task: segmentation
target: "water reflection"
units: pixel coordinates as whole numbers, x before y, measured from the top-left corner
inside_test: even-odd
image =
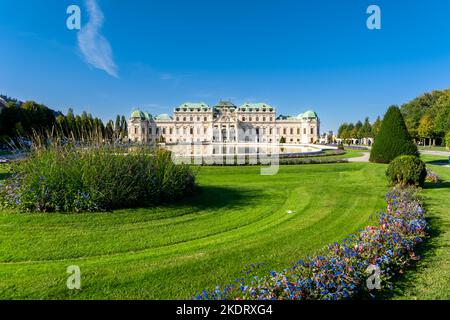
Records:
[[[285,144],[281,145],[277,144],[233,143],[222,144],[218,143],[216,144],[186,144],[166,145],[165,148],[171,151],[177,156],[200,155],[198,156],[221,155],[257,155],[261,154],[274,155],[309,154],[322,152],[321,148],[307,145],[289,145]]]

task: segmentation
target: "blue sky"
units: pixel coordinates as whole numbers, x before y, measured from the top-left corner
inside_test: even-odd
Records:
[[[1,0],[0,5],[0,92],[24,100],[33,99],[65,112],[72,106],[77,113],[85,110],[106,120],[118,113],[128,115],[133,108],[138,107],[153,114],[171,113],[173,108],[183,102],[203,101],[211,105],[222,99],[230,99],[237,104],[247,101],[268,103],[276,107],[278,113],[297,114],[308,109],[316,110],[322,121],[322,131],[336,129],[341,122],[381,116],[389,105],[404,103],[429,90],[450,88],[450,0],[411,1],[401,0],[318,0],[314,1],[286,0],[153,0],[149,1],[99,0]],[[373,3],[379,5],[382,13],[382,29],[373,31],[366,29],[366,8]],[[67,7],[74,4],[82,8],[82,30],[78,31],[66,29]]]

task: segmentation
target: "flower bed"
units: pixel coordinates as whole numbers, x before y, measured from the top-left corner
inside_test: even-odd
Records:
[[[379,224],[375,226],[369,226],[358,233],[350,236],[341,243],[335,243],[329,246],[325,255],[309,258],[304,261],[300,260],[290,268],[280,272],[271,271],[267,276],[237,279],[235,283],[222,288],[218,287],[212,291],[203,291],[196,299],[218,300],[227,299],[263,300],[268,299],[290,299],[339,300],[366,296],[372,293],[367,284],[368,277],[372,275],[367,273],[369,266],[379,271],[381,289],[391,288],[394,277],[404,272],[405,268],[414,260],[418,259],[416,252],[418,245],[424,241],[428,227],[425,218],[425,213],[417,194],[417,189],[411,187],[404,189],[395,188],[386,196],[387,206],[386,211],[379,214]]]

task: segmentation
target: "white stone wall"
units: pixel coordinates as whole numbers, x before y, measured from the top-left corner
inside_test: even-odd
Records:
[[[319,119],[302,119],[276,120],[275,111],[246,111],[232,110],[226,111],[222,114],[216,114],[210,109],[206,111],[181,111],[174,111],[173,119],[163,120],[142,120],[138,118],[130,119],[128,125],[129,140],[133,142],[154,143],[163,141],[169,143],[216,142],[220,141],[235,142],[247,142],[278,143],[283,136],[287,143],[315,143],[319,142],[320,123]]]

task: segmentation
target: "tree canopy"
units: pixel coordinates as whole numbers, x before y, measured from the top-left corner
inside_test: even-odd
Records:
[[[69,109],[66,116],[60,112],[55,111],[42,104],[32,101],[23,102],[5,96],[1,96],[7,103],[7,105],[0,114],[0,143],[19,138],[25,138],[29,137],[35,133],[42,134],[56,130],[62,136],[79,141],[87,140],[93,137],[101,137],[102,140],[109,141],[125,141],[127,138],[127,125],[125,116],[117,115],[115,124],[111,121],[105,126],[100,118],[94,118],[91,113],[84,112],[80,115],[75,115],[73,109]]]
[[[430,93],[426,93],[401,106],[401,111],[403,115],[409,132],[414,139],[426,140],[436,142],[434,141],[442,142],[447,132],[450,132],[450,89],[440,91],[437,90]]]

